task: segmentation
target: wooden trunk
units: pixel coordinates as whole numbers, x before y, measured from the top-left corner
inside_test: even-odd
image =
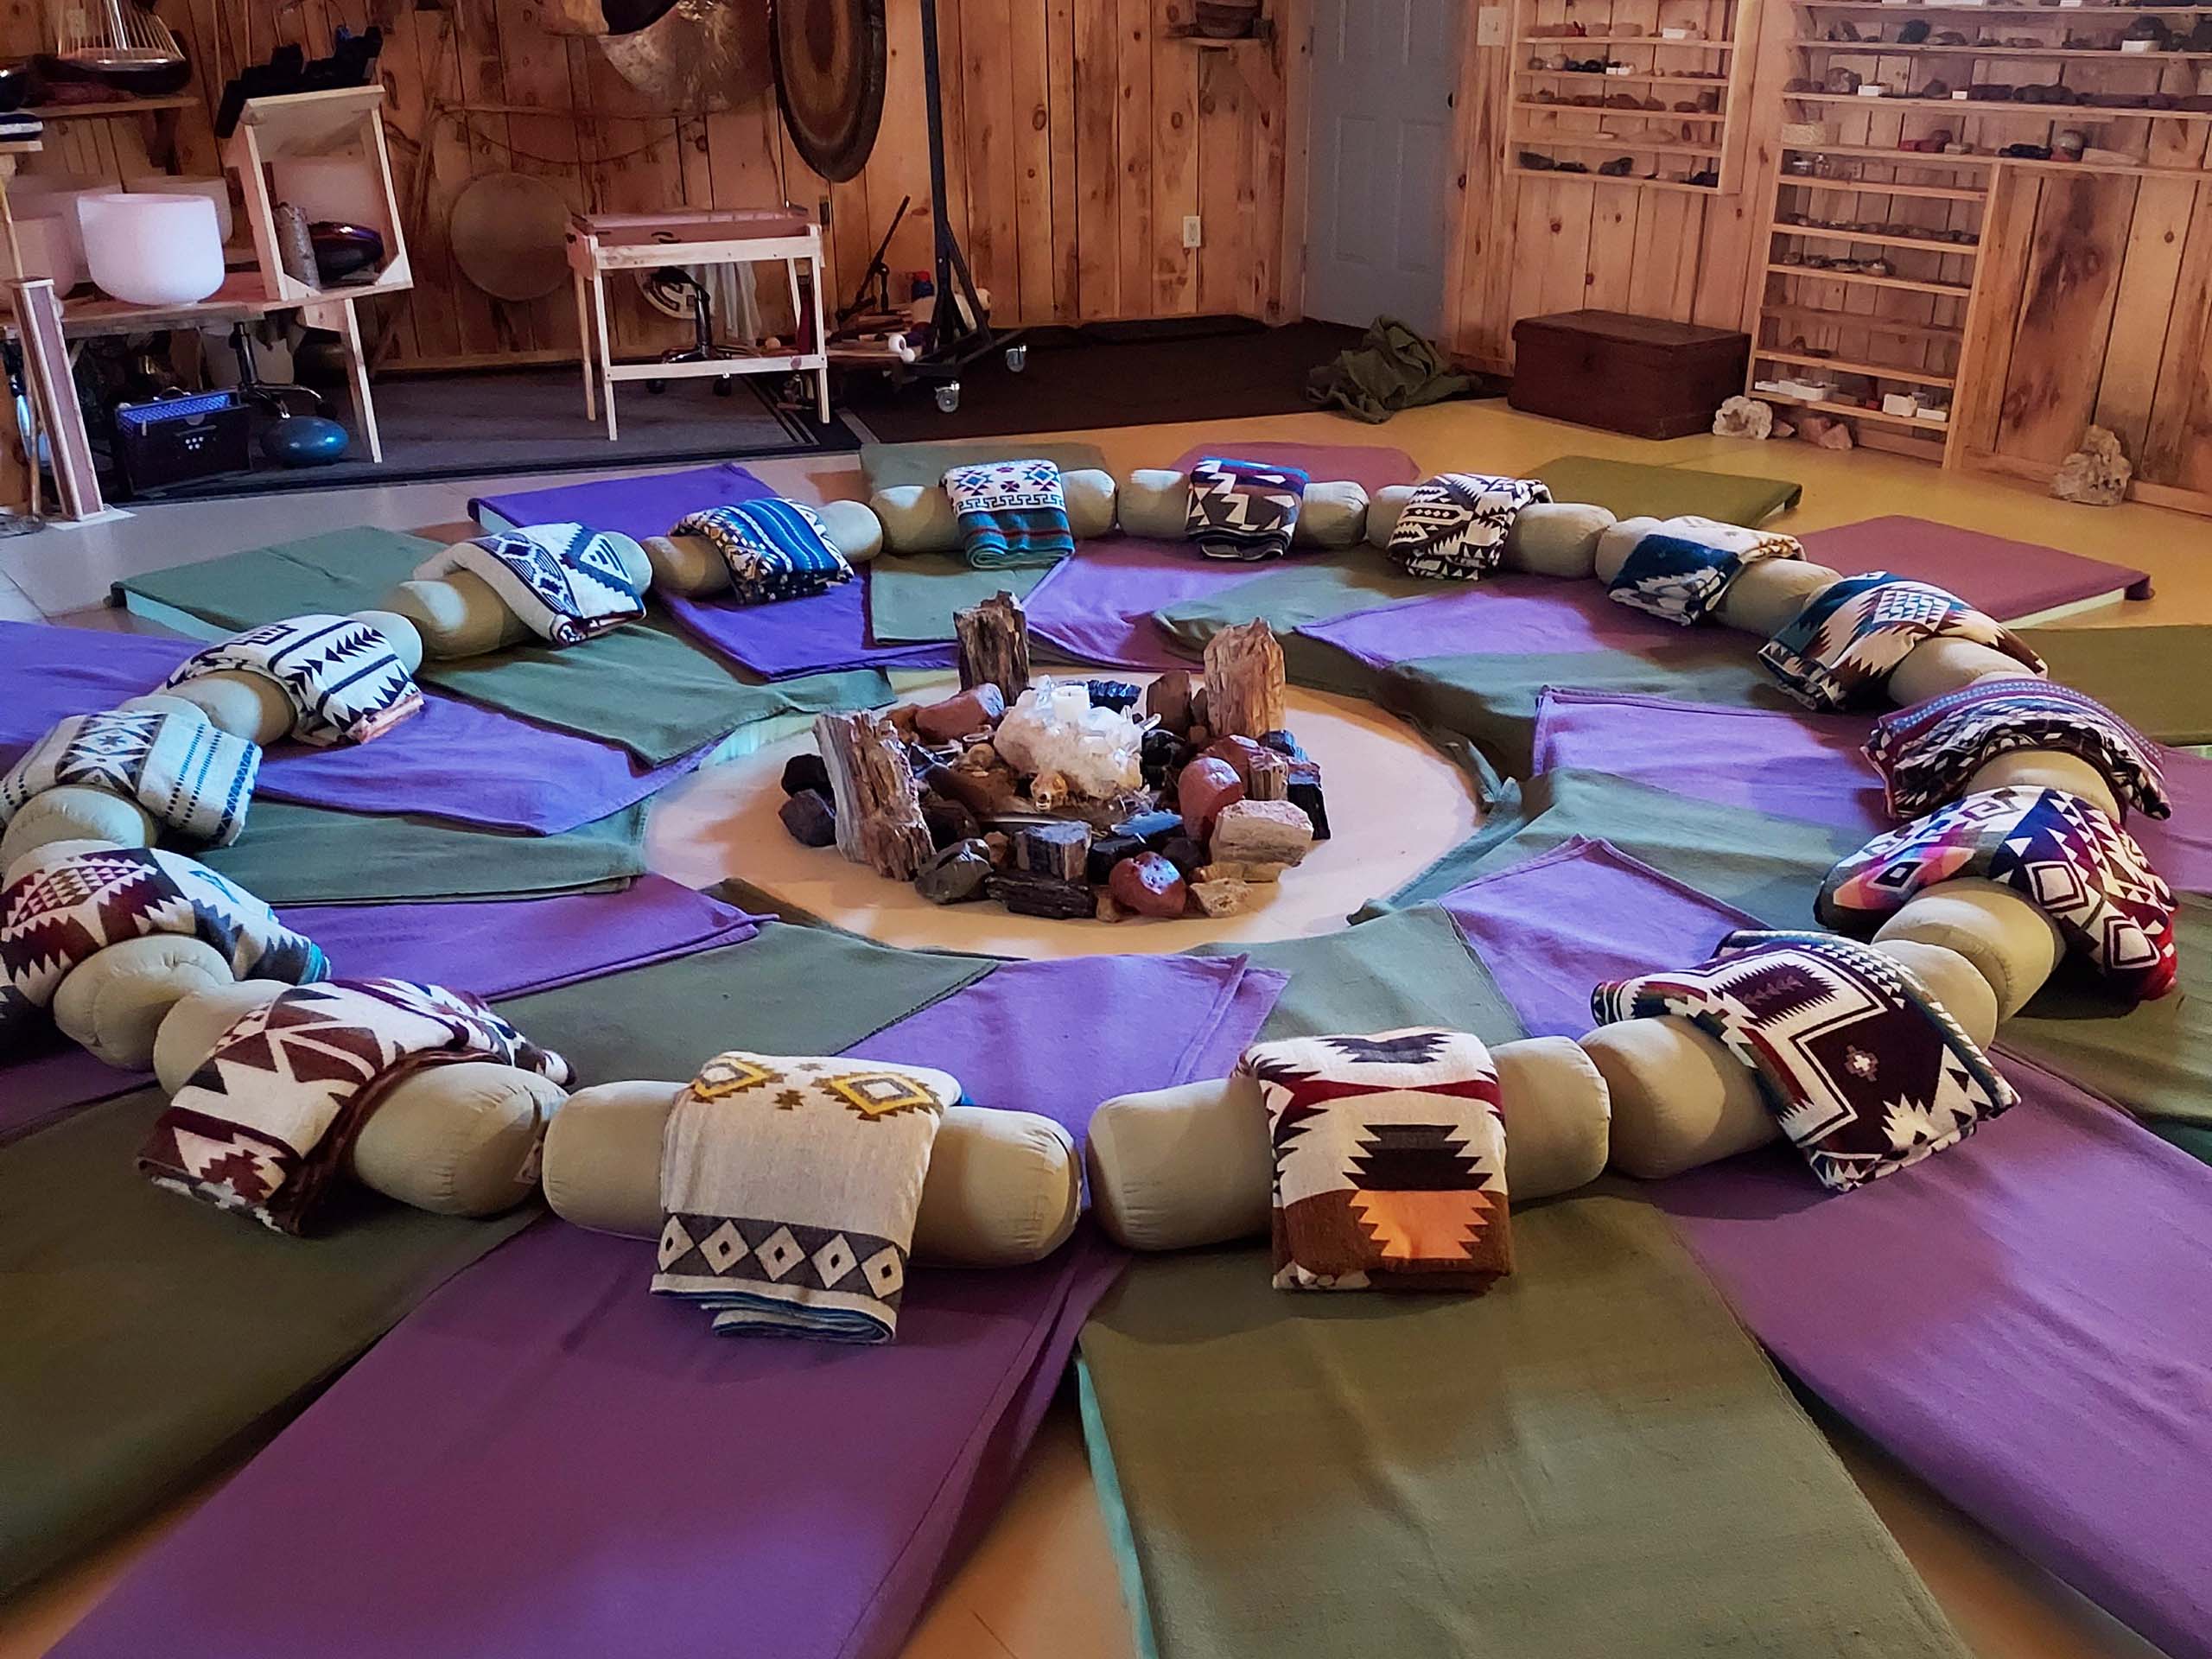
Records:
[[[919,791],[899,734],[885,719],[866,711],[849,715],[826,713],[816,717],[815,731],[819,751],[830,773],[835,798],[838,849],[848,860],[867,865],[890,880],[911,880],[936,850],[919,805]]]
[[[1515,325],[1516,368],[1508,401],[1514,409],[1649,439],[1668,439],[1708,430],[1719,405],[1743,391],[1751,340],[1744,333],[1599,310],[1585,310],[1522,320]]]

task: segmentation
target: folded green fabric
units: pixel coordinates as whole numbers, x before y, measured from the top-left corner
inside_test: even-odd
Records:
[[[866,487],[870,493],[899,486],[941,486],[944,474],[951,467],[1008,460],[1040,459],[1052,461],[1064,473],[1078,470],[1109,470],[1103,450],[1088,442],[1027,441],[1019,437],[996,437],[975,440],[865,445],[859,453],[860,464]]]
[[[1460,1659],[1468,1655],[1542,1655],[1547,1659],[1708,1659],[1718,1653],[1963,1659],[1964,1649],[1847,1472],[1656,1209],[1611,1180],[1568,1198],[1514,1209],[1516,1273],[1482,1296],[1298,1297],[1271,1290],[1266,1248],[1138,1257],[1080,1338],[1086,1436],[1150,1651],[1166,1659],[1274,1659],[1286,1654]]]
[[[1478,378],[1454,371],[1441,351],[1411,325],[1392,317],[1377,316],[1358,346],[1344,350],[1331,361],[1308,372],[1306,398],[1316,405],[1340,407],[1357,419],[1381,424],[1400,410],[1462,397],[1479,395]]]
[[[1599,505],[1620,517],[1698,515],[1729,524],[1755,527],[1777,513],[1798,505],[1803,487],[1796,482],[1568,454],[1535,468],[1528,474],[1545,482],[1555,501]]]
[[[2019,638],[2046,661],[2050,679],[2100,700],[2149,737],[2179,746],[2212,742],[2212,676],[2201,671],[2176,671],[2176,665],[2212,661],[2212,626],[2201,625],[2038,628],[2021,631]]]
[[[1389,563],[1380,550],[1363,543],[1344,550],[1295,550],[1278,571],[1156,611],[1152,619],[1179,649],[1197,657],[1217,631],[1256,619],[1265,620],[1280,636],[1299,627],[1408,601],[1436,598],[1444,589],[1439,582],[1407,576]]]
[[[1024,600],[1056,566],[1038,564],[976,569],[958,554],[886,554],[870,563],[867,573],[869,632],[877,645],[951,641],[957,635],[951,619],[955,611],[974,607],[1003,591]]]

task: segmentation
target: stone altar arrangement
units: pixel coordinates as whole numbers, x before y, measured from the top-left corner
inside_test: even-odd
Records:
[[[817,716],[817,753],[795,756],[785,772],[782,822],[801,844],[836,849],[941,905],[993,899],[1016,913],[1066,919],[1233,916],[1260,901],[1255,888],[1277,880],[1329,833],[1319,769],[1285,725],[1283,652],[1265,621],[1224,630],[1207,646],[1202,676],[1171,670],[1143,689],[1122,680],[1031,678],[1026,620],[1018,600],[1007,593],[956,615],[962,691],[935,704]]]

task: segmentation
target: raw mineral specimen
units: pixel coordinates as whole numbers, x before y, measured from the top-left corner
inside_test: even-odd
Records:
[[[917,729],[924,737],[942,742],[988,730],[1003,716],[1007,704],[997,685],[986,682],[945,700],[918,709],[915,721]]]
[[[1192,884],[1189,893],[1207,917],[1218,918],[1234,915],[1250,909],[1253,900],[1251,887],[1243,880],[1225,880]]]
[[[1178,779],[1178,803],[1187,833],[1203,842],[1209,836],[1216,816],[1224,808],[1244,798],[1244,786],[1229,761],[1204,755],[1187,765]]]
[[[834,809],[826,796],[809,788],[791,795],[782,804],[779,815],[788,832],[803,846],[820,848],[834,845],[837,834]]]
[[[1164,856],[1147,851],[1115,866],[1108,888],[1116,903],[1130,912],[1158,918],[1180,918],[1186,906],[1187,886],[1182,873]]]
[[[2052,496],[2088,505],[2114,505],[2125,500],[2133,470],[2116,435],[2100,425],[2088,426],[2082,448],[2066,457],[2051,482]]]
[[[1060,919],[1090,918],[1096,915],[1096,903],[1090,888],[1086,885],[1029,871],[1001,871],[990,876],[986,887],[987,894],[1016,913]]]
[[[941,849],[957,842],[978,837],[982,834],[981,824],[973,810],[963,802],[931,792],[925,792],[921,802],[922,815],[936,846]]]
[[[1013,836],[1014,862],[1016,869],[1050,875],[1071,883],[1085,881],[1091,841],[1090,832],[1084,824],[1069,822],[1055,822],[1020,828]]]
[[[1209,843],[1214,858],[1219,861],[1295,865],[1310,851],[1314,838],[1313,823],[1301,810],[1287,802],[1263,802],[1247,799],[1225,805],[1214,823]]]
[[[980,839],[971,839],[953,843],[935,855],[917,874],[914,884],[919,894],[934,904],[947,905],[981,898],[986,881],[994,875],[994,867],[988,849]]]
[[[782,776],[782,787],[787,796],[795,796],[807,791],[819,791],[826,797],[830,793],[832,786],[827,766],[818,753],[810,752],[795,754],[786,763]]]
[[[1178,812],[1162,810],[1144,813],[1113,825],[1115,835],[1134,836],[1155,851],[1160,849],[1167,841],[1183,833],[1183,820]]]
[[[1114,868],[1119,863],[1147,850],[1144,842],[1132,834],[1109,833],[1094,837],[1090,844],[1084,878],[1095,886],[1104,886],[1109,880]]]

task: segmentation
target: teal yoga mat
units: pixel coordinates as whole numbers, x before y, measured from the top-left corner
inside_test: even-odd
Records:
[[[1393,567],[1382,551],[1363,543],[1351,549],[1297,550],[1265,575],[1154,612],[1154,621],[1180,650],[1198,657],[1215,632],[1255,619],[1265,620],[1279,635],[1307,625],[1408,601],[1437,598],[1440,588],[1437,582],[1408,576]]]
[[[974,607],[1003,591],[1024,600],[1055,566],[1026,566],[996,569],[976,569],[957,554],[885,555],[868,566],[869,632],[878,645],[950,641],[957,637],[951,617],[956,611]]]

